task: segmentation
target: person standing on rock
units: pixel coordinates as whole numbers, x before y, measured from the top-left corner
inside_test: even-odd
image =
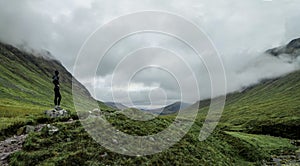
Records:
[[[59,109],[60,107],[61,98],[62,98],[60,93],[59,80],[59,73],[56,69],[55,74],[52,78],[54,80],[52,81],[55,87],[54,88],[54,96],[55,94],[54,99],[55,109]]]

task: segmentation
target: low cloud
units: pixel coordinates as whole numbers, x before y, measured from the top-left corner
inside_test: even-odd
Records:
[[[168,12],[183,16],[197,25],[208,35],[218,51],[223,61],[227,78],[228,91],[231,92],[256,83],[263,79],[276,77],[298,69],[299,62],[289,63],[283,60],[263,54],[266,49],[285,44],[292,39],[300,37],[300,15],[298,11],[300,7],[300,2],[289,0],[274,1],[232,0],[224,1],[220,0],[212,1],[200,0],[182,1],[168,0],[164,1],[156,0],[114,0],[110,1],[98,0],[67,0],[63,1],[55,0],[51,1],[13,0],[7,1],[1,0],[0,5],[0,41],[18,46],[29,47],[38,50],[48,50],[72,72],[79,50],[85,41],[97,28],[115,18],[129,13],[147,10],[155,10]],[[126,38],[113,48],[99,65],[98,72],[90,75],[88,67],[86,67],[87,78],[80,79],[99,100],[112,101],[111,82],[114,78],[115,94],[119,94],[120,102],[128,103],[124,91],[128,92],[134,103],[147,103],[150,99],[154,102],[161,101],[163,97],[167,95],[167,103],[175,101],[181,97],[176,80],[183,80],[181,86],[188,87],[193,80],[192,75],[188,74],[186,66],[175,58],[169,58],[172,54],[162,49],[154,49],[150,51],[140,52],[139,56],[129,62],[118,71],[114,71],[117,65],[124,56],[144,46],[168,48],[187,61],[188,65],[197,77],[201,98],[207,98],[211,96],[210,83],[210,78],[204,65],[191,50],[181,43],[166,35],[145,33]],[[142,64],[147,65],[165,64],[172,72],[176,73],[176,79],[166,71],[150,68],[137,73],[131,81],[131,85],[127,88],[128,80],[126,80],[134,67]],[[191,96],[184,98],[189,102],[197,101],[199,97]],[[196,90],[191,87],[184,90],[191,94]],[[153,52],[158,56],[146,55]],[[186,29],[178,29],[183,31]]]

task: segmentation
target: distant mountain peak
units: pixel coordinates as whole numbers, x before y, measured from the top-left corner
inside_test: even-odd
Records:
[[[148,110],[144,110],[152,113],[154,113],[164,115],[173,114],[190,106],[191,106],[191,104],[182,102],[180,101],[176,101],[178,102],[175,102],[171,104],[161,108],[154,109]]]
[[[300,57],[300,38],[293,40],[286,45],[270,49],[266,51],[266,53],[272,55],[276,57],[284,56],[288,56],[293,59],[292,60],[292,61],[298,57],[299,55]]]
[[[129,108],[128,107],[120,103],[112,102],[105,102],[104,104],[109,107],[122,110]]]

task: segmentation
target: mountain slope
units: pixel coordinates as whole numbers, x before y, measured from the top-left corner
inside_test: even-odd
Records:
[[[232,93],[227,96],[226,105],[221,120],[216,129],[207,140],[200,142],[198,136],[206,116],[209,104],[209,100],[200,102],[200,108],[195,123],[186,135],[178,142],[170,148],[160,153],[147,156],[134,157],[121,155],[110,151],[94,141],[82,126],[78,120],[73,123],[61,123],[59,122],[52,124],[60,129],[56,134],[49,135],[47,131],[36,132],[29,135],[26,139],[22,150],[13,154],[9,160],[10,164],[15,165],[88,165],[179,165],[183,163],[190,165],[263,165],[262,160],[272,161],[271,156],[282,154],[294,153],[296,147],[291,144],[292,139],[300,139],[299,135],[300,113],[299,103],[300,95],[300,70],[276,79],[265,81],[241,92]],[[175,115],[159,116],[153,120],[145,121],[139,121],[131,119],[122,114],[112,111],[101,115],[111,123],[118,131],[137,136],[151,135],[159,132],[171,125],[176,117]],[[6,70],[7,74],[2,74],[6,80],[12,80],[19,86],[23,86],[22,82],[27,82],[25,88],[32,82],[32,86],[39,83],[41,81],[34,81],[39,78],[32,72],[27,71],[30,67],[23,67],[22,62],[18,61],[15,65],[19,66],[28,72],[30,77],[30,81],[28,81],[20,75],[17,76],[13,73]],[[17,97],[10,96],[10,91],[18,95],[20,90],[16,90],[7,83],[5,88],[0,89],[7,94],[2,96],[1,103],[5,109],[11,111],[9,106],[13,105],[14,102],[18,102]],[[19,101],[29,108],[35,105],[31,100],[21,100]],[[49,94],[52,95],[51,80],[48,86],[38,85],[44,88],[50,88]],[[37,111],[40,108],[47,107],[48,102],[44,102],[45,105],[37,106]],[[48,77],[42,74],[46,85]],[[44,100],[48,100],[48,94],[45,94]],[[31,96],[22,92],[21,95]],[[149,148],[155,148],[155,138],[154,141],[154,146]],[[14,113],[9,116],[16,116]],[[67,90],[65,96],[70,91]],[[6,66],[13,68],[11,65]],[[49,100],[50,104],[53,99]],[[21,110],[20,106],[17,110]],[[4,102],[6,99],[8,103]],[[106,139],[113,139],[109,137]]]
[[[228,129],[243,131],[253,133],[267,134],[277,136],[285,137],[289,138],[300,139],[300,130],[299,132],[300,124],[300,71],[296,71],[285,76],[264,82],[253,87],[241,93],[232,94],[228,96],[226,106],[221,121],[227,124]]]
[[[287,45],[271,49],[267,50],[266,53],[268,53],[277,57],[281,55],[288,55],[293,58],[297,58],[300,54],[300,38],[296,39],[295,39],[288,43]]]
[[[115,109],[119,109],[124,110],[122,109],[127,109],[128,107],[120,103],[109,102],[105,102],[104,104],[110,107]]]
[[[11,46],[3,44],[0,44],[0,53],[1,63],[0,67],[1,71],[1,105],[3,109],[8,105],[10,109],[13,107],[20,107],[24,109],[31,109],[36,106],[46,108],[53,106],[53,92],[52,77],[55,70],[59,70],[60,74],[61,89],[63,98],[62,103],[67,108],[72,108],[72,101],[71,97],[72,89],[72,75],[63,67],[61,63],[55,60],[47,59],[43,57],[37,57],[23,52]],[[85,87],[75,80],[75,85],[83,89],[85,94],[89,96],[89,92],[85,88]],[[6,100],[4,105],[3,100]]]
[[[38,56],[24,52],[10,45],[0,43],[0,98],[0,132],[3,129],[8,129],[12,125],[20,125],[28,123],[37,119],[43,114],[44,110],[48,110],[54,107],[53,99],[54,97],[52,78],[55,70],[60,71],[60,79],[62,99],[61,104],[62,107],[70,111],[75,115],[75,113],[72,95],[72,79],[74,79],[74,88],[80,89],[80,95],[92,99],[87,89],[72,76],[59,61],[49,58],[49,55],[43,56]]]
[[[63,131],[53,136],[46,135],[42,133],[36,133],[28,138],[25,144],[25,148],[21,151],[14,154],[11,160],[12,164],[56,164],[63,162],[71,164],[74,159],[81,165],[139,165],[143,164],[148,165],[173,165],[185,163],[191,165],[264,165],[263,160],[272,161],[271,155],[273,156],[292,153],[293,156],[296,147],[290,143],[294,141],[286,138],[300,139],[299,133],[300,115],[299,103],[300,95],[300,71],[296,71],[280,78],[269,80],[247,89],[242,92],[233,93],[228,95],[226,105],[221,120],[216,129],[206,141],[198,141],[199,132],[206,117],[209,101],[203,101],[195,123],[183,139],[170,148],[160,153],[148,156],[135,157],[125,156],[106,150],[104,147],[96,143],[84,130],[78,123],[70,125],[62,124],[55,124]],[[161,131],[168,126],[174,121],[175,115],[162,116],[147,122],[134,121],[121,114],[116,114],[112,113],[105,116],[117,129],[131,135],[150,135]],[[71,142],[63,143],[53,141],[51,140],[64,140],[71,135],[76,135]],[[52,147],[47,146],[48,141],[52,142]],[[40,143],[45,146],[39,146]],[[60,147],[64,147],[62,151]],[[270,163],[274,165],[277,163]]]
[[[149,112],[162,115],[166,115],[173,114],[179,111],[180,110],[184,109],[191,105],[191,104],[186,103],[182,102],[176,102],[174,103],[173,103],[164,107],[156,109],[147,110],[145,111]]]

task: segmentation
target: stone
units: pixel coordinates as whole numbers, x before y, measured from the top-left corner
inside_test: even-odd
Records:
[[[296,158],[300,160],[300,149],[299,149],[294,153],[296,154]]]
[[[290,159],[291,159],[295,160],[296,158],[296,156],[294,155],[290,155]]]
[[[12,138],[5,140],[5,143],[8,144],[13,144],[17,142],[17,140],[13,138]]]
[[[34,132],[35,131],[35,127],[30,125],[26,125],[25,128],[25,133],[27,134],[31,132]]]
[[[11,144],[13,144],[17,143],[17,140],[15,139],[11,139]]]
[[[124,152],[127,152],[128,150],[122,147],[121,146],[121,150]]]
[[[25,131],[25,126],[22,127],[17,130],[17,135],[19,136],[25,133],[26,129]]]
[[[2,166],[8,165],[7,161],[10,154],[11,154],[17,151],[21,150],[22,146],[23,143],[27,135],[22,135],[18,136],[14,135],[13,137],[8,138],[3,141],[0,141],[0,165],[4,165]],[[25,125],[24,128],[25,130]]]
[[[101,114],[101,111],[99,109],[95,109],[91,112]]]
[[[48,110],[45,111],[44,114],[52,118],[64,117],[69,116],[69,115],[68,111],[65,110],[61,108],[60,109],[56,109]]]
[[[112,141],[114,144],[118,144],[118,141],[116,139],[112,139]]]
[[[274,160],[272,161],[278,164],[281,164],[279,163],[283,160],[276,158],[271,159]]]
[[[35,127],[35,131],[40,132],[41,132],[41,130],[47,125],[45,124],[40,124],[36,126]]]
[[[6,160],[10,154],[11,153],[1,153],[0,158],[0,160]]]
[[[96,116],[101,116],[102,114],[102,113],[99,109],[95,109],[91,111],[89,111],[90,116],[93,116],[91,117]]]
[[[103,158],[106,157],[108,154],[106,152],[103,154],[99,156]]]
[[[149,140],[154,142],[156,140],[152,137],[149,137]]]
[[[58,111],[60,110],[64,110],[60,107],[55,107],[54,109]]]
[[[47,126],[48,130],[48,134],[51,135],[52,135],[60,130],[56,127],[49,124]]]

